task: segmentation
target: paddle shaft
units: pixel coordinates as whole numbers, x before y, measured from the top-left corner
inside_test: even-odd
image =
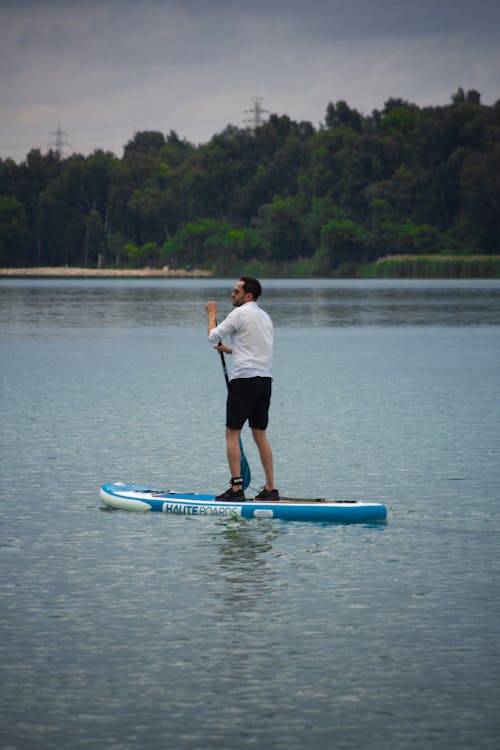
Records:
[[[226,364],[225,359],[224,352],[221,350],[219,350],[219,354],[221,359],[223,371],[227,387],[229,390],[229,378]]]

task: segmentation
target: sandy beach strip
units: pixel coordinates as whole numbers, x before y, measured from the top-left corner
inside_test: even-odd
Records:
[[[9,277],[18,278],[22,277],[41,278],[45,277],[58,278],[183,278],[208,278],[212,276],[211,272],[198,269],[191,270],[179,269],[106,269],[63,267],[37,267],[33,268],[0,268],[0,277]]]

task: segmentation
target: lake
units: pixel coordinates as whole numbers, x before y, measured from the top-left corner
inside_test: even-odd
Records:
[[[434,281],[264,280],[261,302],[275,323],[274,383],[269,436],[274,452],[277,485],[283,494],[374,500],[388,505],[388,523],[351,525],[249,521],[139,514],[107,510],[98,498],[99,486],[108,481],[129,481],[169,489],[220,492],[228,486],[224,438],[225,383],[218,356],[206,341],[205,301],[217,299],[221,317],[230,310],[231,279],[110,280],[0,279],[0,384],[2,427],[0,434],[1,607],[0,674],[1,750],[97,749],[102,750],[323,750],[496,749],[500,727],[499,569],[500,421],[500,281]],[[252,471],[252,486],[258,489],[264,480],[248,428],[241,436]]]

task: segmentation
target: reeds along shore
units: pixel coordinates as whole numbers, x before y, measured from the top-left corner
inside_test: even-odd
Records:
[[[379,259],[372,264],[362,266],[357,275],[361,278],[430,278],[440,278],[444,279],[469,278],[500,279],[500,255],[442,256],[409,256],[401,255],[399,256],[387,256]]]

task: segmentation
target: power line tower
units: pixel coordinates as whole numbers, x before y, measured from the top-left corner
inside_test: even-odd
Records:
[[[249,113],[253,116],[249,119],[243,121],[251,126],[250,127],[253,131],[263,123],[262,115],[269,112],[261,107],[262,97],[252,97],[253,105],[252,109],[245,110],[245,114]]]
[[[61,130],[60,124],[58,124],[57,130],[50,134],[56,139],[48,144],[48,148],[54,147],[56,153],[59,158],[63,157],[64,146],[69,146],[70,144],[64,141],[63,137],[68,135],[66,132]]]

